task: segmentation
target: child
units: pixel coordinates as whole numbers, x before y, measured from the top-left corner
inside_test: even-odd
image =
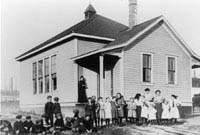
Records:
[[[166,99],[164,99],[164,103],[162,105],[163,110],[162,115],[162,119],[164,124],[168,124],[169,123],[170,115],[170,110],[169,112],[170,108],[169,103]]]
[[[51,128],[51,124],[47,123],[46,120],[46,115],[44,113],[41,117],[41,123],[43,128],[45,132],[49,132],[50,128]],[[39,122],[39,121],[38,120],[38,122]]]
[[[71,130],[72,124],[71,119],[68,117],[66,117],[65,120],[65,130]]]
[[[52,128],[53,126],[53,115],[54,109],[53,108],[54,104],[52,102],[52,96],[47,96],[47,103],[45,105],[45,109],[44,107],[46,118],[45,116],[46,120],[46,123],[51,125]]]
[[[2,132],[6,134],[4,135],[11,135],[13,132],[12,126],[10,122],[6,120],[0,120],[0,134]]]
[[[106,98],[105,107],[105,113],[106,125],[109,126],[110,124],[110,119],[112,118],[111,113],[111,107],[110,98],[108,97]]]
[[[125,103],[123,98],[121,94],[122,93],[117,93],[117,99],[116,99],[118,111],[119,123],[120,126],[122,126],[122,120],[124,117],[124,107]]]
[[[99,112],[100,110],[100,106],[99,102],[97,102],[95,107],[95,111],[96,121],[97,125],[95,126],[99,126],[100,124],[100,116]]]
[[[93,121],[95,117],[94,118],[95,113],[95,109],[93,104],[92,103],[92,99],[90,98],[88,98],[88,102],[85,107],[85,114],[91,117],[90,118],[90,119],[93,124]]]
[[[62,131],[64,128],[64,122],[62,118],[61,113],[57,113],[56,115],[56,119],[54,125],[54,129],[57,130]]]
[[[117,110],[116,98],[114,95],[112,98],[111,104],[111,108],[112,120],[112,124],[117,124],[118,117]]]
[[[97,115],[99,114],[96,114],[97,105],[96,96],[94,95],[91,97],[92,101],[91,100],[93,107],[93,109],[94,113],[93,111],[94,117],[94,122],[96,127],[100,124],[97,122],[99,122],[97,117],[99,117]]]
[[[93,124],[90,119],[90,118],[91,117],[86,115],[85,120],[83,122],[85,129],[87,133],[92,133],[93,128]]]
[[[99,109],[100,107],[99,112],[101,124],[101,126],[103,126],[103,122],[105,118],[105,104],[103,102],[103,98],[101,97],[99,97],[98,101],[99,105]]]
[[[141,100],[141,94],[139,93],[137,93],[135,97],[136,111],[136,117],[137,125],[140,125],[141,123],[141,113],[143,102]]]
[[[17,134],[17,135],[26,133],[25,130],[24,125],[22,119],[22,115],[17,115],[16,118],[17,121],[14,123],[14,128],[13,126],[14,130],[14,133]]]
[[[54,98],[53,111],[53,112],[56,117],[57,114],[61,114],[61,109],[59,101],[59,99],[60,98],[56,97]]]
[[[40,120],[36,120],[35,127],[35,133],[38,134],[42,133],[45,134],[46,130],[42,123],[43,123],[41,118]]]
[[[161,91],[160,90],[156,90],[155,92],[156,96],[154,98],[155,107],[157,111],[156,115],[157,123],[159,126],[161,124],[161,120],[162,112],[163,111],[162,108],[163,97],[161,95]]]
[[[156,118],[156,112],[157,112],[155,108],[153,103],[151,103],[150,105],[149,103],[148,114],[148,119],[150,123],[151,124],[155,124]]]
[[[181,105],[179,101],[177,99],[178,96],[174,95],[171,95],[170,108],[170,115],[172,124],[176,123],[178,118],[180,118],[179,109],[178,111],[178,106],[180,106]]]
[[[136,119],[136,104],[134,102],[134,98],[130,98],[130,101],[128,105],[128,116],[130,120],[131,123],[134,123]]]
[[[147,124],[148,114],[149,114],[148,109],[148,105],[144,100],[144,96],[139,97],[142,99],[140,99],[142,103],[141,116],[142,120],[142,124]]]
[[[24,123],[24,127],[26,131],[26,133],[33,133],[34,131],[34,126],[35,126],[31,119],[31,116],[27,116],[26,119],[26,121]]]

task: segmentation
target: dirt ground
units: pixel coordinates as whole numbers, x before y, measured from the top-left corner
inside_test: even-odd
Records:
[[[156,125],[140,126],[132,125],[128,125],[121,127],[117,126],[107,127],[101,129],[96,133],[92,133],[87,135],[200,135],[200,115],[195,115],[197,116],[192,116],[188,118],[182,119],[179,120],[179,124],[167,126],[162,125],[160,126]],[[72,135],[74,134],[70,131],[66,131],[61,134],[62,135]],[[8,118],[9,117],[4,117],[4,119],[12,120]],[[85,135],[87,134],[83,134],[81,135]],[[1,132],[0,134],[2,135]],[[2,117],[1,118],[2,120]]]

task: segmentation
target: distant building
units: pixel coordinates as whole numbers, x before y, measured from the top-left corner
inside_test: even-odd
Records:
[[[142,23],[136,24],[135,9],[137,4],[135,0],[130,0],[129,6],[130,10],[129,23],[129,27],[110,19],[97,14],[93,6],[89,5],[85,12],[85,18],[84,20],[32,49],[17,57],[16,60],[20,62],[20,103],[22,109],[27,110],[34,110],[37,112],[42,113],[44,105],[47,95],[57,96],[60,97],[60,101],[63,108],[69,108],[64,111],[77,107],[78,101],[78,85],[79,77],[83,75],[86,79],[88,85],[87,96],[93,96],[91,95],[106,97],[114,95],[119,92],[123,94],[126,100],[138,93],[143,93],[145,88],[149,87],[153,92],[159,88],[162,92],[163,96],[169,99],[171,94],[177,94],[183,105],[190,113],[192,104],[191,92],[192,86],[191,72],[192,68],[200,67],[200,57],[193,53],[191,49],[186,44],[175,31],[166,19],[162,16],[157,17]]]

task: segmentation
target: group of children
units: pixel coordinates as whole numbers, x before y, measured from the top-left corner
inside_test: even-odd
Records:
[[[152,95],[149,88],[146,88],[143,95],[139,93],[136,94],[135,97],[131,97],[129,101],[125,101],[124,97],[119,93],[111,98],[107,97],[105,100],[100,96],[96,101],[96,96],[89,97],[88,101],[85,105],[85,117],[80,117],[78,108],[73,111],[74,115],[72,118],[68,117],[64,120],[61,111],[59,100],[56,96],[54,99],[55,103],[52,103],[52,97],[50,96],[47,97],[48,102],[45,105],[45,114],[40,118],[42,119],[37,120],[33,123],[30,116],[27,116],[25,121],[22,121],[22,117],[23,116],[19,115],[15,118],[18,120],[14,123],[13,130],[14,134],[43,133],[54,133],[59,132],[65,130],[71,130],[74,132],[83,133],[85,132],[90,133],[94,131],[99,127],[105,126],[108,127],[112,124],[113,125],[117,125],[122,126],[125,119],[126,123],[135,123],[136,125],[151,124],[166,124],[175,123],[180,116],[178,108],[181,104],[177,99],[177,95],[171,95],[171,99],[169,101],[161,96],[161,90],[155,90],[155,96]]]

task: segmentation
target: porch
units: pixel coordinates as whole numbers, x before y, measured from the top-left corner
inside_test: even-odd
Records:
[[[97,96],[95,97],[100,97],[100,96],[104,98],[109,96],[113,96],[118,92],[124,93],[123,85],[124,87],[123,80],[123,57],[122,52],[121,50],[117,50],[115,51],[109,52],[99,53],[85,57],[78,57],[74,58],[74,60],[78,65],[78,78],[80,78],[80,76],[84,76],[86,79],[86,81],[88,88],[86,91],[87,96],[89,97],[93,95]]]

